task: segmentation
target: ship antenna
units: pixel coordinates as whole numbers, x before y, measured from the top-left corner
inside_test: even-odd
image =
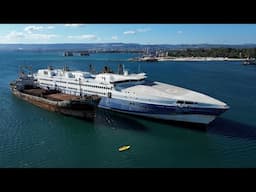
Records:
[[[119,64],[118,67],[118,74],[122,74],[121,75],[125,72],[123,72],[124,70],[123,64]]]
[[[122,63],[123,72],[124,74],[125,69],[125,65],[123,64]]]

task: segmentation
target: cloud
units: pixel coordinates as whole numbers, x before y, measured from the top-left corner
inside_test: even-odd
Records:
[[[79,27],[85,24],[66,24],[63,26],[70,27]]]
[[[111,39],[113,40],[117,40],[119,38],[116,36],[112,36]]]
[[[82,40],[99,40],[99,38],[97,38],[97,36],[93,34],[84,34],[84,35],[70,36],[67,37],[71,39]]]
[[[57,37],[59,36],[55,34],[43,33],[43,31],[45,31],[50,30],[56,28],[53,26],[49,26],[29,25],[24,28],[23,31],[18,31],[20,32],[14,31],[12,31],[4,35],[1,35],[0,38],[0,42],[3,43],[33,43],[31,42],[40,43],[47,42],[52,39]]]
[[[46,27],[40,26],[28,26],[24,28],[24,31],[28,33],[32,33],[38,31],[47,30],[48,29],[52,29],[55,27],[53,26],[44,26]]]
[[[31,42],[36,41],[36,43],[44,42],[57,37],[59,35],[53,34],[43,34],[39,33],[21,32],[12,31],[5,35],[1,36],[0,37],[0,42],[5,43],[14,43],[27,42]]]
[[[19,40],[25,37],[25,35],[21,32],[11,31],[13,32],[8,33],[7,35],[1,36],[1,39],[9,41],[14,41]]]
[[[131,30],[130,30],[123,32],[123,34],[128,35],[133,35],[137,33],[141,33],[151,31],[151,29],[149,28],[139,28],[141,29]]]
[[[132,30],[127,31],[123,32],[123,34],[127,35],[131,35],[136,34],[136,31]]]
[[[32,32],[41,30],[44,28],[41,26],[28,26],[24,28],[24,31],[28,33],[32,33]]]
[[[183,31],[179,30],[178,32],[177,30],[177,34],[183,34]]]

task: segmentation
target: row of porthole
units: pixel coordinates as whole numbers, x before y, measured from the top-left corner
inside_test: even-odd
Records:
[[[197,104],[197,102],[185,101],[177,100],[177,102],[175,103],[182,104]]]

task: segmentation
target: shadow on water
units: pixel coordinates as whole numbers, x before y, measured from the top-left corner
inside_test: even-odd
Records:
[[[224,136],[232,138],[232,137],[237,138],[253,140],[256,140],[256,126],[249,125],[239,122],[219,117],[212,122],[208,125],[197,124],[193,123],[187,123],[175,121],[169,121],[153,119],[130,115],[122,114],[106,110],[98,110],[96,119],[102,123],[119,128],[130,129],[138,131],[149,131],[149,128],[144,125],[135,119],[143,119],[150,122],[155,122],[166,125],[173,126],[185,129],[188,129],[199,132],[203,132],[213,134]]]
[[[251,140],[256,140],[256,126],[253,126],[242,123],[227,119],[223,118],[218,118],[208,126],[208,133],[220,135],[229,137],[233,138],[232,137]]]
[[[167,125],[174,126],[181,128],[190,129],[194,131],[206,132],[212,134],[224,136],[232,138],[232,137],[237,138],[252,140],[256,140],[256,126],[249,125],[239,122],[219,117],[212,122],[212,123],[207,126],[199,124],[195,124],[180,122],[159,120],[130,115],[123,114],[102,109],[98,109],[96,112],[96,117],[92,118],[82,119],[85,121],[98,124],[104,125],[110,127],[114,129],[127,129],[137,131],[145,131],[143,132],[149,131],[149,127],[138,121],[140,119],[144,119],[150,122],[156,122]],[[14,95],[13,98],[17,98]],[[14,101],[19,101],[18,97],[18,99]]]
[[[149,131],[149,128],[138,121],[139,120],[145,120],[149,122],[163,124],[163,125],[180,127],[181,128],[195,130],[193,131],[206,132],[207,130],[207,126],[205,125],[193,123],[180,122],[176,121],[169,121],[157,119],[154,119],[146,117],[120,113],[119,112],[111,111],[103,109],[98,109],[96,115],[96,117],[94,121],[100,122],[103,124],[107,124],[111,126],[115,126],[116,128],[127,129],[135,130],[140,131]]]
[[[138,131],[148,131],[149,128],[144,125],[136,120],[133,116],[125,115],[107,110],[102,109],[90,110],[91,109],[85,110],[76,110],[76,116],[72,115],[62,114],[64,113],[50,111],[42,108],[16,97],[16,96],[12,95],[13,101],[16,102],[20,102],[29,106],[33,106],[34,107],[50,113],[77,119],[83,121],[90,123],[99,125],[103,125],[115,129],[126,129]]]
[[[162,124],[181,128],[186,129],[187,129],[200,132],[206,132],[207,130],[207,125],[196,123],[180,122],[182,121],[167,120],[155,119],[149,118],[145,118],[147,120],[153,122],[161,123]],[[141,117],[143,118],[145,117]]]
[[[139,122],[131,116],[126,115],[107,110],[102,109],[98,109],[96,113],[96,116],[94,120],[94,123],[101,124],[116,129],[127,129],[137,131],[147,131],[150,129],[147,127]]]

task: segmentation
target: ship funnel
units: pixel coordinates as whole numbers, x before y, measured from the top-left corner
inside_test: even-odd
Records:
[[[124,74],[124,68],[122,64],[119,64],[118,67],[118,74],[121,74],[119,75]]]

